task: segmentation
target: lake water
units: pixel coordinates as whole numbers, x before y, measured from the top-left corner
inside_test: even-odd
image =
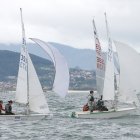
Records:
[[[102,139],[111,140],[140,140],[140,115],[130,116],[114,119],[105,119],[101,120],[97,119],[96,120],[92,119],[80,119],[70,118],[70,113],[77,110],[77,111],[81,109],[81,108],[86,102],[88,93],[86,92],[72,92],[65,98],[67,99],[61,99],[53,93],[46,93],[46,98],[47,98],[50,109],[50,110],[53,114],[53,116],[54,117],[43,120],[37,121],[31,121],[23,122],[19,121],[15,122],[0,122],[0,140],[55,140],[104,140]],[[2,95],[0,96],[5,102],[9,99],[13,99],[14,101],[14,94],[16,93],[0,93]],[[15,105],[13,105],[13,110],[15,111],[19,108]]]

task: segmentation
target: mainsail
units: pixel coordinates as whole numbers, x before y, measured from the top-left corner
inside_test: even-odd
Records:
[[[140,56],[134,49],[123,43],[115,41],[114,43],[115,43],[119,59],[120,69],[120,78],[119,95],[119,100],[123,102],[131,103],[137,99],[136,96],[136,94],[140,93]]]
[[[104,79],[105,67],[105,63],[104,61],[102,52],[100,43],[98,37],[96,28],[94,20],[93,19],[93,24],[94,34],[95,42],[96,56],[96,80],[97,92],[100,97],[103,93]]]
[[[25,45],[23,44],[21,48],[20,58],[19,67],[18,74],[17,83],[16,92],[15,101],[17,102],[26,104],[27,102],[27,58],[26,53],[27,55],[27,49]]]
[[[20,8],[21,17],[22,31],[22,43],[20,55],[19,69],[18,72],[17,84],[16,91],[15,101],[17,102],[26,104],[28,102],[27,99],[27,49],[25,39],[25,33],[23,21],[22,16],[22,9]]]
[[[53,62],[55,67],[55,77],[53,87],[54,92],[56,92],[56,93],[60,95],[58,96],[65,97],[68,92],[69,84],[69,69],[67,63],[65,59],[56,48],[55,48],[50,44],[40,40],[39,39],[31,38],[31,40],[32,40],[36,43],[41,47],[42,47],[45,52],[49,55]]]
[[[108,50],[106,60],[105,76],[104,82],[103,95],[103,100],[114,100],[115,95],[113,94],[115,94],[114,81],[114,62],[113,57],[114,59],[113,55],[112,42],[112,41],[110,37],[108,25],[106,16],[106,12],[105,15],[106,27],[107,31],[108,45]]]

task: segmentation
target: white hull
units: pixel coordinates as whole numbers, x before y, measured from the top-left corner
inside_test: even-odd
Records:
[[[103,119],[116,118],[129,115],[133,114],[136,110],[136,108],[124,108],[120,109],[115,110],[117,111],[112,110],[106,111],[93,111],[91,114],[90,111],[80,112],[73,112],[71,116],[76,118],[80,118],[95,119]]]
[[[41,120],[46,118],[50,116],[50,114],[34,114],[26,115],[22,115],[18,114],[20,115],[0,115],[0,121],[32,121]]]

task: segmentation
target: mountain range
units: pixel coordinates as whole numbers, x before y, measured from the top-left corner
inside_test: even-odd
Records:
[[[79,49],[66,45],[52,42],[48,42],[52,45],[57,48],[66,59],[68,64],[69,68],[78,68],[86,70],[95,70],[95,50],[87,49]],[[38,45],[33,43],[32,43],[27,44],[27,45],[29,52],[30,53],[39,56],[43,58],[45,58],[49,59],[49,58],[46,54]],[[0,44],[0,50],[7,50],[16,52],[20,52],[20,48],[21,44]]]
[[[81,90],[96,88],[95,67],[96,67],[95,56],[95,50],[85,49],[78,49],[71,47],[70,46],[52,42],[50,42],[51,45],[57,48],[66,59],[69,67],[70,75],[70,89],[83,89]],[[14,79],[14,83],[16,83],[17,73],[18,75],[19,56],[20,48],[21,44],[10,44],[8,45],[4,44],[0,44],[0,81],[9,81],[9,79]],[[27,45],[32,60],[40,80],[42,85],[47,85],[47,87],[52,88],[52,84],[53,84],[55,70],[53,64],[50,60],[49,56],[45,53],[43,49],[36,44],[31,43]],[[118,72],[119,70],[119,64],[117,58],[117,53],[114,53],[114,63],[117,70]],[[105,58],[107,53],[103,53],[103,57]]]

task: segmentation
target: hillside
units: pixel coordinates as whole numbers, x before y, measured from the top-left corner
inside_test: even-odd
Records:
[[[2,87],[3,83],[4,81],[4,83],[12,86],[12,88],[15,88],[18,71],[19,55],[19,53],[10,51],[2,50],[0,52],[0,67],[1,65],[0,72],[0,81],[1,83],[0,88]],[[82,70],[78,68],[70,68],[70,89],[82,90],[91,89],[95,88],[95,72],[88,70]],[[37,56],[30,54],[32,55],[30,55],[36,70],[42,85],[44,88],[51,89],[52,87],[54,76],[54,67],[51,61]]]

